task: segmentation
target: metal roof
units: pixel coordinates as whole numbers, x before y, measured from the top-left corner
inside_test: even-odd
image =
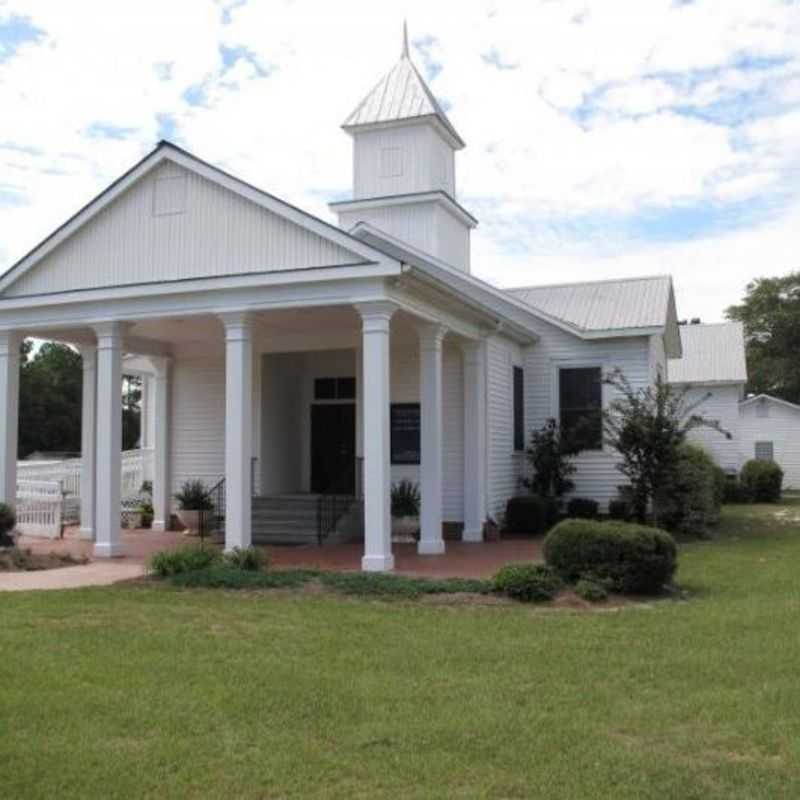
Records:
[[[672,295],[671,277],[667,276],[637,278],[543,286],[524,287],[507,290],[534,308],[563,321],[580,331],[611,331],[660,327],[664,327],[668,320]]]
[[[424,117],[433,117],[437,119],[456,142],[457,147],[462,148],[465,144],[457,132],[411,60],[408,50],[407,39],[404,38],[403,50],[399,61],[377,84],[342,124],[345,129],[374,124]]]
[[[671,383],[682,384],[694,383],[698,384],[715,383],[743,383],[747,381],[744,333],[742,324],[738,322],[731,323],[683,325],[680,329],[683,352],[683,357],[679,359],[668,359],[668,378]]]

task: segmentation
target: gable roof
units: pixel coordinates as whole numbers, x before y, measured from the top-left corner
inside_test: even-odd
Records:
[[[737,321],[730,323],[682,325],[680,331],[683,350],[683,357],[679,359],[669,359],[668,364],[668,378],[670,383],[683,384],[745,383],[747,379],[744,334],[743,325]]]
[[[14,264],[0,276],[0,293],[32,269],[61,244],[82,228],[141,178],[166,161],[170,161],[219,185],[271,212],[314,233],[356,255],[358,263],[373,264],[386,261],[385,256],[343,230],[308,213],[230,174],[166,140],[161,140],[155,148],[94,198]]]
[[[663,332],[669,355],[679,355],[680,349],[673,287],[670,276],[647,277],[512,288],[507,291],[541,313],[561,321],[586,338],[598,338],[602,336],[640,335]]]
[[[429,117],[438,121],[453,140],[453,144],[459,149],[466,145],[459,135],[413,63],[405,45],[400,60],[374,87],[347,118],[342,126],[346,130],[377,124],[395,122],[402,120]]]
[[[800,412],[800,405],[763,393],[758,395],[742,400],[739,405],[744,406],[750,405],[759,402],[771,402],[789,408],[790,410]]]

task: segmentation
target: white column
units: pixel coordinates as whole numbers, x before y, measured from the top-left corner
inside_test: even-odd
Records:
[[[111,322],[96,325],[97,347],[96,473],[95,484],[96,498],[95,541],[94,554],[99,557],[112,557],[124,554],[121,539],[121,460],[122,438],[122,353],[124,328],[120,322]]]
[[[365,526],[365,548],[361,568],[366,571],[389,571],[395,566],[391,543],[390,486],[390,438],[389,419],[390,397],[390,319],[396,307],[391,303],[377,301],[358,305],[357,309],[361,315],[363,344],[361,381],[363,386],[363,427]]]
[[[252,326],[251,315],[247,312],[236,312],[221,315],[225,330],[226,354],[225,480],[226,496],[225,549],[246,548],[251,546],[252,493],[251,488],[251,463],[253,428],[252,423]]]
[[[483,528],[486,517],[486,378],[485,355],[486,349],[484,341],[475,341],[463,344],[464,408],[464,520],[463,540],[469,542],[480,542],[483,537]]]
[[[421,426],[420,481],[421,500],[419,553],[428,555],[444,553],[442,494],[443,442],[442,427],[442,344],[446,329],[439,325],[424,325],[419,328],[420,346],[420,398]]]
[[[82,358],[82,380],[81,453],[80,508],[80,539],[95,540],[95,485],[97,382],[97,351],[94,346],[82,345],[78,348]]]
[[[168,530],[170,523],[171,501],[171,483],[169,470],[170,442],[170,361],[167,357],[151,358],[155,373],[151,380],[152,386],[152,398],[149,405],[150,419],[149,427],[152,437],[153,457],[153,518],[152,529],[157,530]]]
[[[17,331],[1,331],[0,336],[0,501],[12,506],[16,505],[18,441],[20,349],[22,337]]]

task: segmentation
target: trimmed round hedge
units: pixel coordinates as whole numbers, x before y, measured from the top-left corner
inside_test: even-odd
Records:
[[[741,485],[747,494],[753,501],[767,503],[778,502],[781,496],[784,473],[780,466],[772,461],[752,459],[746,462],[741,470],[740,481]]]
[[[673,538],[665,531],[640,525],[615,521],[600,522],[588,520],[569,519],[561,522],[549,533],[544,542],[544,553],[547,563],[566,581],[571,583],[586,577],[607,581],[615,591],[642,594],[658,594],[673,577],[677,564],[677,549]]]

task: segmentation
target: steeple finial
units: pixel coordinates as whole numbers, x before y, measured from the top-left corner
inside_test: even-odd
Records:
[[[408,21],[404,20],[403,27],[403,44],[401,56],[405,58],[409,58],[408,32],[407,26],[407,22]]]

